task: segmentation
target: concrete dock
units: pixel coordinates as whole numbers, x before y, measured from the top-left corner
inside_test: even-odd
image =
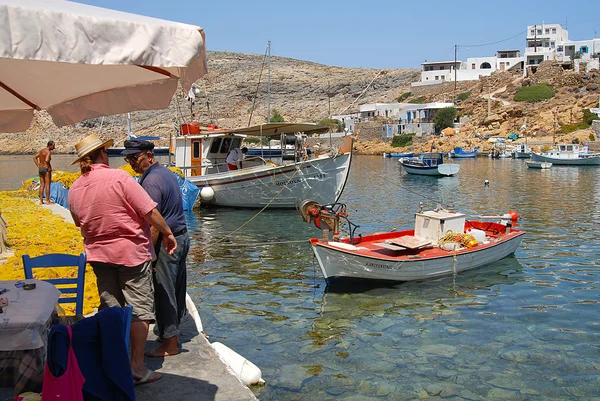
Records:
[[[240,381],[220,358],[204,335],[199,333],[192,318],[188,316],[180,327],[181,334],[180,339],[182,352],[177,355],[164,358],[146,358],[146,367],[161,373],[162,377],[156,382],[135,386],[137,401],[166,400],[172,401],[187,400],[210,401],[257,401],[252,391]],[[43,206],[62,216],[65,221],[73,223],[72,217],[69,211],[57,204]],[[151,329],[146,347],[148,350],[157,346],[156,338]],[[243,354],[243,350],[234,350]]]
[[[256,401],[257,399],[249,388],[239,381],[229,368],[219,357],[203,334],[198,334],[192,319],[188,317],[180,327],[181,333],[180,339],[182,352],[177,355],[164,358],[146,358],[146,367],[161,373],[162,377],[157,382],[136,386],[136,397],[138,401],[165,400],[232,401]],[[151,332],[146,347],[148,349],[156,347],[155,337]]]

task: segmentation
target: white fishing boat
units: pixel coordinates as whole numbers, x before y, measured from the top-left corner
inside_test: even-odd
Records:
[[[531,157],[531,150],[528,146],[526,142],[525,143],[521,143],[516,146],[513,150],[512,155],[513,158],[520,159],[526,159]]]
[[[552,167],[552,163],[547,162],[527,161],[526,163],[528,167],[528,168],[539,169],[548,169]]]
[[[415,157],[401,158],[399,161],[405,171],[409,174],[435,176],[451,176],[459,172],[461,165],[445,163],[444,160],[443,153],[439,152],[427,152]]]
[[[400,281],[423,280],[462,272],[495,262],[514,253],[523,238],[524,232],[512,228],[512,224],[518,219],[518,215],[512,212],[499,216],[482,216],[483,220],[467,219],[464,214],[451,212],[446,210],[420,211],[415,215],[415,230],[396,231],[364,235],[355,235],[357,226],[348,221],[345,204],[323,205],[307,200],[302,202],[298,209],[304,221],[311,223],[323,231],[323,238],[311,238],[310,243],[324,277],[328,283],[343,280],[367,280]],[[341,218],[347,221],[350,236],[342,238],[338,236]],[[329,232],[335,233],[331,239]]]
[[[326,132],[329,128],[310,123],[269,123],[250,127],[235,129],[199,129],[198,133],[176,136],[175,141],[175,165],[183,170],[185,177],[200,188],[200,197],[202,206],[217,206],[251,208],[261,208],[267,205],[274,208],[294,208],[299,200],[310,198],[325,203],[334,203],[340,198],[349,175],[352,156],[352,136],[344,137],[342,145],[326,154],[308,154],[303,139],[306,134]],[[277,164],[260,157],[247,157],[242,162],[242,168],[237,170],[229,170],[225,160],[231,149],[242,147],[242,141],[246,136],[280,137],[282,146],[294,142],[294,151],[292,160],[282,160],[281,164]]]
[[[587,145],[581,147],[577,144],[559,144],[556,148],[548,150],[547,152],[541,153],[532,152],[532,160],[540,162],[549,162],[555,165],[600,165],[600,154],[595,154],[589,153]]]
[[[494,159],[508,158],[512,158],[513,154],[511,150],[507,149],[506,145],[505,138],[494,138],[497,140],[493,144],[493,146],[489,156]]]

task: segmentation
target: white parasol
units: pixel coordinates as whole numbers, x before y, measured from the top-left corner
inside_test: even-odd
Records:
[[[30,125],[34,110],[47,110],[57,126],[69,125],[90,118],[124,113],[132,111],[164,109],[168,107],[179,81],[186,93],[193,83],[207,72],[204,30],[199,27],[59,0],[0,0],[0,132],[17,132],[26,130]]]

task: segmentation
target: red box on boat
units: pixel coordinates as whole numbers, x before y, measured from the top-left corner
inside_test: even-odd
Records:
[[[181,133],[182,135],[186,135],[191,134],[191,135],[195,134],[199,134],[201,130],[200,129],[200,124],[197,122],[191,122],[187,123],[181,124]]]

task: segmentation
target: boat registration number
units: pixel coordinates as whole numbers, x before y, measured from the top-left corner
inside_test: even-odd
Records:
[[[290,180],[276,181],[274,185],[279,186],[291,185],[299,183],[306,181],[306,177],[299,177],[297,178],[293,178]],[[312,179],[321,179],[325,178],[326,174],[318,174],[313,176],[309,177]]]

